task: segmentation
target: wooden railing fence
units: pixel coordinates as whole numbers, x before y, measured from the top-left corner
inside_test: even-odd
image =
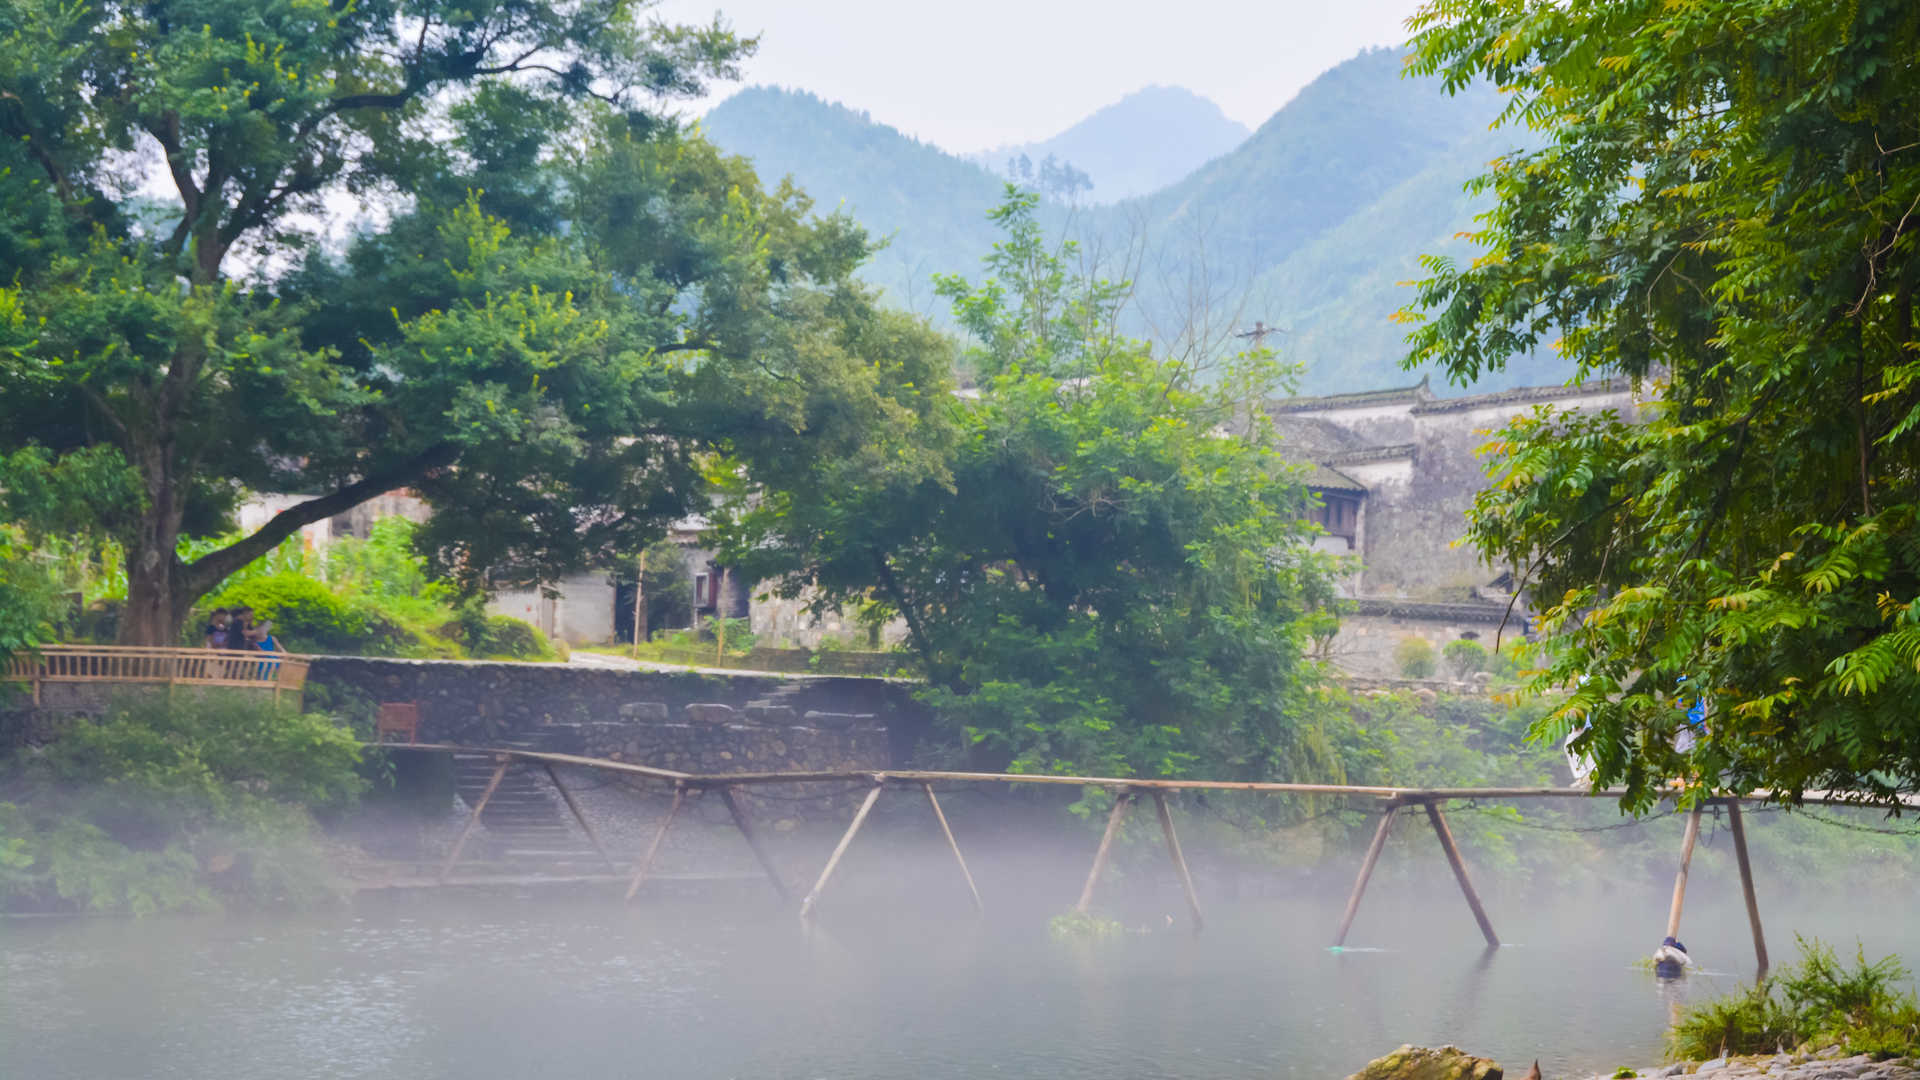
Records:
[[[30,684],[33,703],[41,704],[43,686],[54,683],[76,683],[251,688],[271,691],[277,701],[284,692],[298,699],[303,693],[310,665],[308,658],[287,654],[179,647],[138,647],[91,645],[51,645],[9,656],[0,677]]]

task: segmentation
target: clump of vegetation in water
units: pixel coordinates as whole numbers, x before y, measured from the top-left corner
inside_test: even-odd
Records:
[[[1900,989],[1910,972],[1893,956],[1869,963],[1860,949],[1852,966],[1844,966],[1826,944],[1801,938],[1799,962],[1774,974],[1759,985],[1738,995],[1687,1007],[1668,1035],[1669,1054],[1676,1059],[1708,1059],[1728,1054],[1770,1053],[1799,1047],[1837,1045],[1847,1054],[1869,1054],[1877,1058],[1908,1056],[1920,1050],[1920,1007],[1913,993]]]
[[[1069,911],[1054,916],[1049,922],[1049,935],[1056,940],[1093,940],[1120,936],[1125,932],[1122,924],[1118,921],[1102,918],[1078,911]]]
[[[244,693],[145,695],[121,700],[99,721],[76,720],[55,742],[0,758],[0,910],[146,914],[236,906],[310,905],[338,895],[320,848],[314,816],[351,805],[365,787],[355,735],[325,714],[307,713]]]

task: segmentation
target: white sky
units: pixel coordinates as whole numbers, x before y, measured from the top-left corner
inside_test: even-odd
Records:
[[[1132,91],[1151,84],[1179,85],[1213,100],[1232,118],[1256,128],[1312,78],[1368,46],[1404,43],[1404,20],[1420,7],[1420,0],[1111,0],[1096,4],[1046,0],[663,0],[653,13],[668,22],[707,22],[717,8],[739,33],[762,35],[760,52],[746,63],[744,85],[772,84],[802,89],[871,113],[874,118],[957,154],[1044,139]],[[710,100],[686,110],[696,114],[739,87],[721,86]]]

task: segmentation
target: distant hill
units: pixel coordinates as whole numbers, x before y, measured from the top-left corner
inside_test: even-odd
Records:
[[[719,147],[752,159],[764,183],[771,185],[791,175],[825,213],[843,207],[888,245],[876,255],[865,276],[900,306],[944,320],[945,308],[932,295],[930,279],[935,272],[972,272],[999,236],[985,215],[1001,200],[1005,181],[983,168],[872,120],[869,115],[801,91],[757,86],[743,90],[711,109],[701,124],[708,138]]]
[[[1140,299],[1131,330],[1161,335],[1190,318],[1247,325],[1257,318],[1288,331],[1268,343],[1304,365],[1303,393],[1365,389],[1418,381],[1399,367],[1406,331],[1389,317],[1412,298],[1398,283],[1416,276],[1419,253],[1461,254],[1477,206],[1461,188],[1513,144],[1515,132],[1487,130],[1500,102],[1484,87],[1449,98],[1433,80],[1403,78],[1397,53],[1372,49],[1314,80],[1243,142],[1168,186],[1120,203],[1075,211],[1049,203],[1042,218],[1049,228],[1075,233],[1091,251],[1141,250],[1136,273]],[[933,272],[975,273],[996,237],[984,214],[1000,201],[1003,181],[984,168],[873,122],[862,113],[793,91],[758,89],[742,92],[711,111],[704,126],[717,145],[752,158],[769,183],[788,173],[827,210],[842,205],[878,235],[891,239],[866,273],[897,302],[945,323],[947,313],[931,294]],[[1554,358],[1540,356],[1477,385],[1481,389],[1560,381],[1567,372]]]
[[[1209,161],[1233,149],[1251,134],[1248,128],[1226,116],[1214,102],[1180,87],[1149,86],[1105,107],[1049,139],[969,155],[970,160],[1004,176],[1009,160],[1024,156],[1036,166],[1050,156],[1087,174],[1093,186],[1082,198],[1090,203],[1108,203],[1151,193],[1180,180]]]

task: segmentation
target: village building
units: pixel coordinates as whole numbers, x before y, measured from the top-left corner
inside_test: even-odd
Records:
[[[1402,674],[1395,650],[1408,638],[1423,638],[1437,651],[1454,640],[1477,640],[1491,651],[1500,639],[1528,634],[1528,612],[1509,567],[1488,567],[1463,540],[1467,511],[1487,480],[1477,453],[1491,430],[1535,406],[1633,413],[1638,401],[1625,379],[1441,398],[1424,379],[1417,385],[1346,394],[1273,400],[1265,407],[1287,454],[1319,501],[1309,514],[1321,531],[1313,547],[1348,560],[1339,585],[1343,597],[1341,630],[1323,649],[1330,664],[1349,675],[1390,677]],[[703,517],[691,516],[674,523],[667,537],[684,551],[695,625],[717,618],[749,620],[749,628],[764,645],[813,648],[830,641],[862,649],[875,643],[851,613],[811,613],[806,597],[781,598],[743,579],[716,558]],[[526,620],[554,639],[578,645],[633,640],[634,573],[598,568],[542,583],[500,588],[488,600],[489,611]],[[365,537],[371,521],[393,514],[424,521],[429,509],[416,496],[398,490],[302,530],[303,545],[319,550],[339,536]],[[270,496],[251,501],[241,509],[241,527],[253,530],[298,496]],[[904,638],[905,626],[897,620],[880,630],[878,645],[895,645]]]
[[[1305,482],[1320,498],[1311,515],[1325,533],[1314,542],[1317,549],[1355,558],[1352,571],[1341,579],[1345,599],[1340,632],[1328,645],[1327,660],[1352,676],[1400,675],[1396,651],[1406,638],[1423,638],[1437,651],[1453,640],[1475,640],[1491,651],[1499,639],[1528,634],[1527,607],[1513,595],[1515,576],[1507,567],[1490,567],[1463,541],[1467,510],[1488,481],[1478,452],[1492,430],[1536,406],[1633,414],[1638,403],[1627,380],[1609,380],[1574,386],[1529,387],[1476,395],[1440,398],[1425,379],[1416,385],[1367,392],[1276,400],[1266,408],[1287,455],[1302,464]]]

